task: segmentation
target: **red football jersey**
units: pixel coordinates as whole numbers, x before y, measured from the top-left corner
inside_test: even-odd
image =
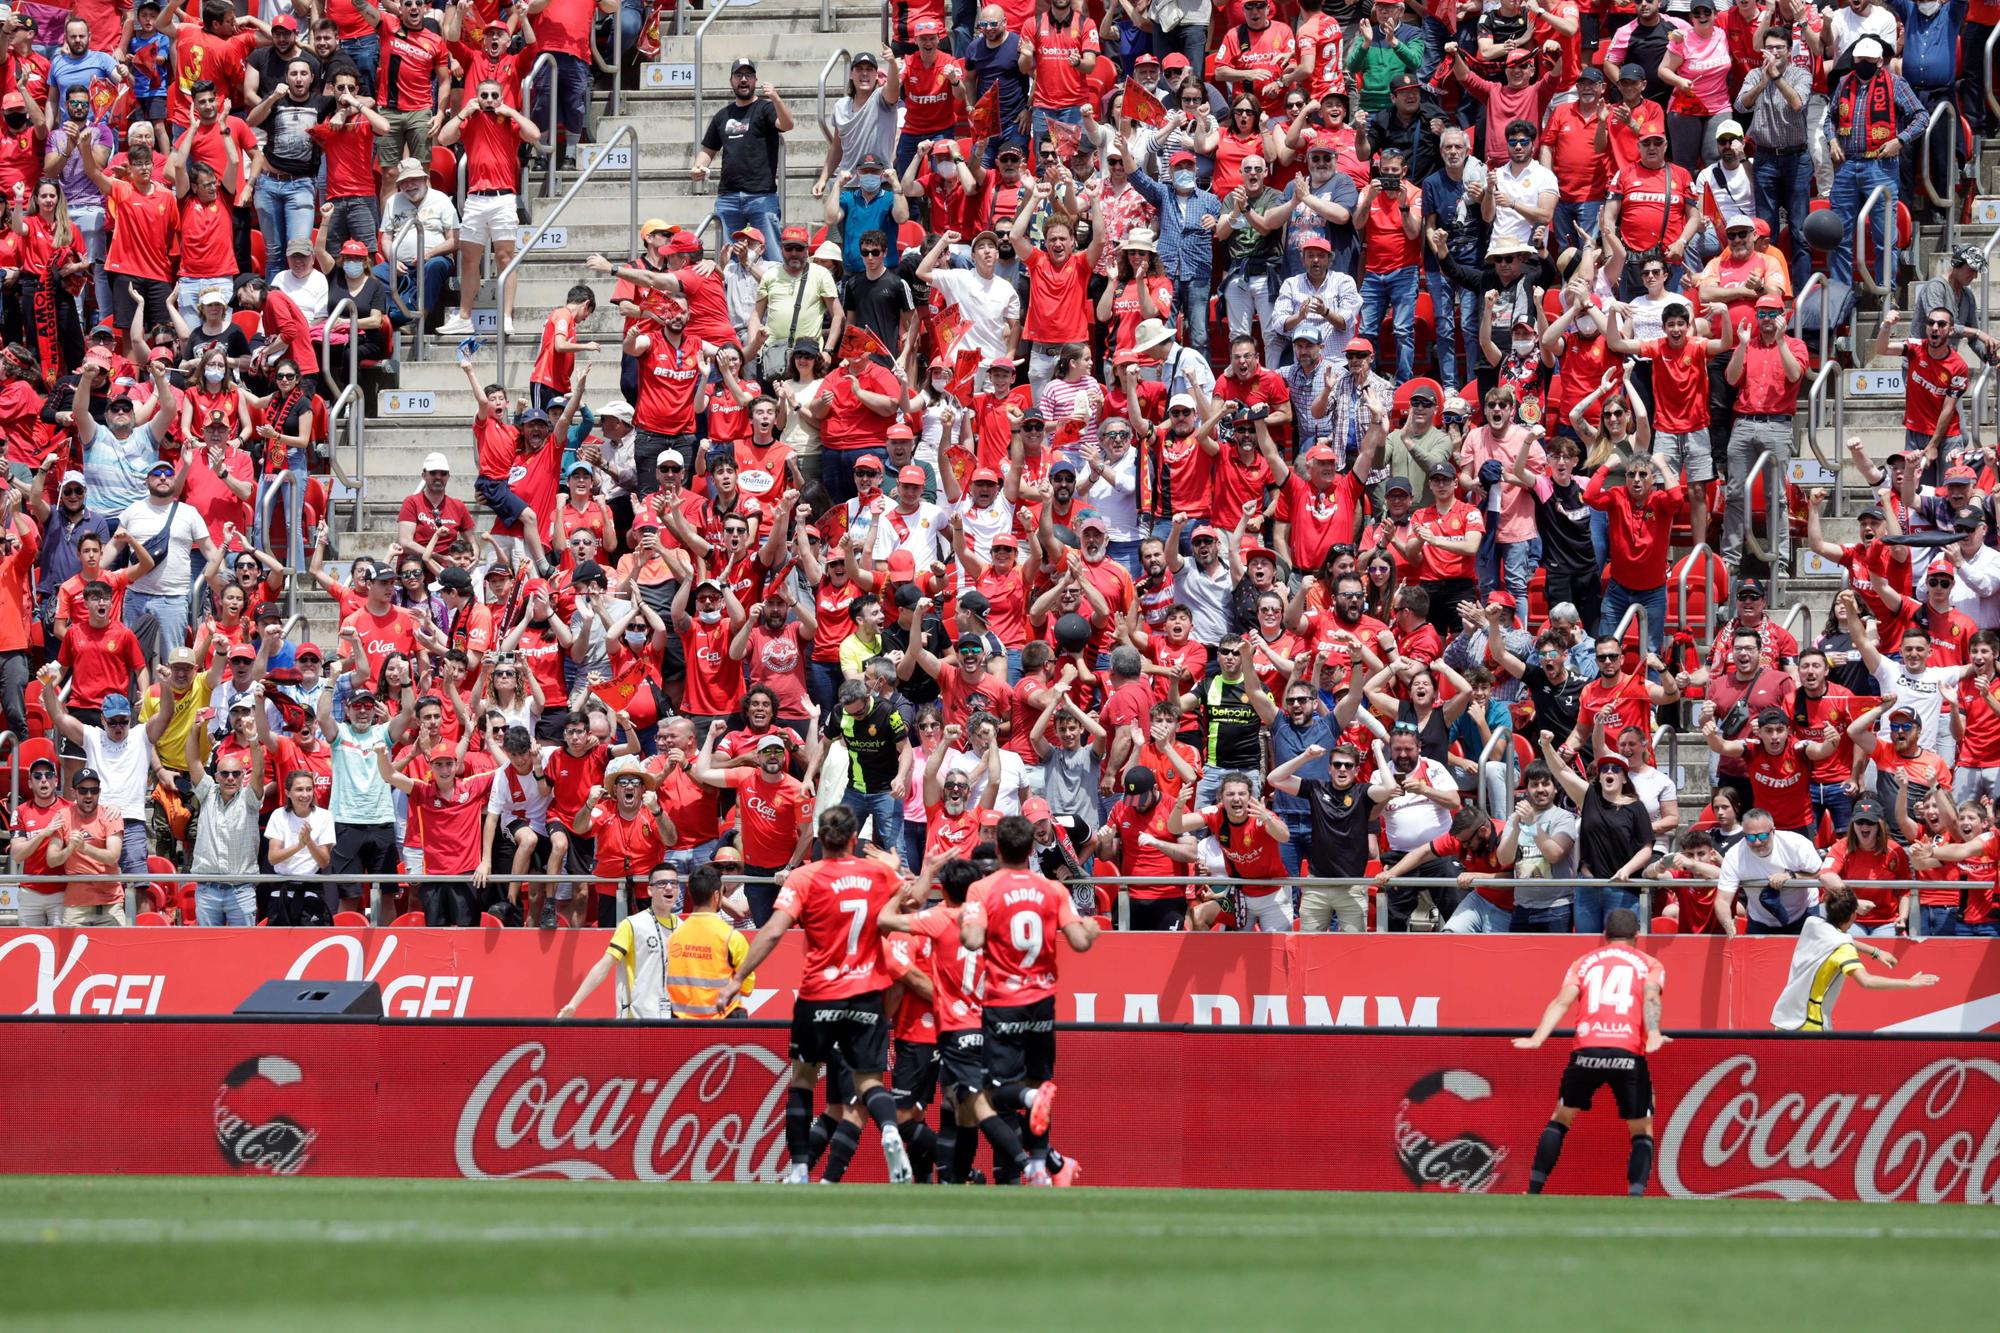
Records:
[[[901,883],[896,872],[880,862],[863,857],[846,856],[806,863],[790,874],[778,896],[774,907],[799,923],[805,934],[805,955],[798,998],[802,1000],[840,999],[884,990],[893,979],[884,958],[876,917]]]
[[[936,1043],[936,1023],[931,1002],[905,988],[892,1021],[891,1035],[894,1040],[931,1045]],[[932,943],[929,939],[908,934],[892,934],[884,940],[891,976],[899,979],[914,969],[929,976]]]
[[[1616,1048],[1643,1054],[1645,1037],[1643,1014],[1644,989],[1649,979],[1664,987],[1665,971],[1659,960],[1625,944],[1611,944],[1592,950],[1571,964],[1563,984],[1578,987],[1580,1012],[1575,1027],[1575,1048]]]
[[[543,771],[550,781],[552,790],[548,818],[551,823],[570,828],[590,789],[602,781],[609,762],[607,746],[596,744],[582,756],[573,755],[565,746],[559,746],[548,753],[543,765]]]
[[[987,934],[984,949],[988,978],[987,1003],[1004,1006],[1028,1005],[1054,995],[1057,979],[1056,938],[1062,927],[1079,920],[1066,890],[1040,875],[1027,870],[1001,870],[976,882],[969,891],[962,920],[981,923]]]
[[[986,972],[983,955],[965,949],[959,936],[962,909],[939,905],[919,913],[910,919],[911,932],[930,939],[929,969],[933,985],[933,1010],[939,1031],[977,1030],[982,1027]]]

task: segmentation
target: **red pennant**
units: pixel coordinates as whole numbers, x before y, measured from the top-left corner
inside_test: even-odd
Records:
[[[1055,140],[1059,157],[1066,159],[1074,155],[1081,140],[1082,126],[1051,119],[1046,122],[1046,128],[1049,136]]]
[[[974,139],[985,139],[1000,133],[999,115],[998,82],[997,80],[976,103],[970,116],[971,134]]]
[[[839,353],[843,361],[861,356],[889,356],[889,351],[873,332],[857,324],[850,323],[845,330],[839,348]]]
[[[1155,127],[1165,125],[1166,109],[1159,99],[1135,81],[1128,79],[1125,85],[1120,110],[1121,114],[1135,122]]]
[[[954,360],[952,376],[948,386],[949,392],[962,403],[969,401],[981,355],[977,349],[968,347],[957,350]]]
[[[1720,238],[1726,230],[1726,223],[1718,200],[1712,187],[1704,187],[1702,209],[1705,216],[1713,228],[1717,237]]]
[[[1076,445],[1082,438],[1084,426],[1080,419],[1070,416],[1058,424],[1051,441],[1051,447],[1061,449]]]

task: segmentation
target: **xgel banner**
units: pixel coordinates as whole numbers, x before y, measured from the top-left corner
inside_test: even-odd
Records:
[[[0,1015],[227,1015],[257,986],[272,978],[376,980],[392,1018],[552,1018],[603,951],[610,932],[594,930],[208,929],[172,927],[122,930],[0,930]],[[1063,957],[1057,1017],[1066,1022],[1386,1028],[1532,1027],[1584,942],[1573,936],[1252,935],[1105,934],[1090,953]],[[1641,941],[1667,968],[1665,1023],[1669,1029],[1766,1029],[1794,947],[1791,939],[1657,936]],[[2000,951],[1987,940],[1880,941],[1942,982],[1925,991],[1845,991],[1837,1021],[1844,1030],[1931,1033],[1981,1032],[2000,1026]],[[761,969],[748,1003],[756,1018],[789,1019],[800,964],[796,938],[788,937]],[[600,987],[583,1016],[611,1017],[612,987]]]
[[[784,1165],[785,1030],[777,1025],[550,1025],[13,1020],[5,1026],[0,1055],[13,1130],[0,1138],[0,1172],[243,1173],[722,1182],[772,1182]],[[1090,1185],[1520,1192],[1568,1052],[1562,1042],[1525,1054],[1497,1035],[1099,1027],[1058,1033],[1058,1073],[1064,1094],[1052,1141],[1087,1164]],[[2000,1042],[1795,1037],[1682,1036],[1653,1058],[1658,1156],[1653,1190],[1673,1196],[1988,1203],[2000,1198]],[[1578,1193],[1622,1192],[1626,1132],[1605,1097],[1572,1131],[1553,1188]],[[856,1159],[853,1179],[881,1180],[881,1159],[871,1146]],[[1145,1088],[1145,1114],[1132,1115],[1134,1088]]]

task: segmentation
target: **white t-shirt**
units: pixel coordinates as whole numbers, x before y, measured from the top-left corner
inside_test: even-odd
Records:
[[[1004,815],[1020,814],[1020,790],[1026,783],[1026,767],[1020,756],[1012,751],[1003,749],[1001,753],[1000,789],[992,807]],[[944,773],[967,772],[971,783],[969,804],[976,806],[982,803],[987,780],[987,767],[984,759],[969,752],[955,752],[948,756],[943,765]]]
[[[1838,950],[1852,943],[1850,935],[1821,918],[1811,917],[1804,922],[1791,959],[1785,984],[1771,1014],[1772,1027],[1793,1031],[1802,1029],[1809,1016],[1812,984],[1821,967]],[[1833,975],[1821,1000],[1822,1030],[1830,1030],[1832,1010],[1845,979],[1846,969],[1842,968]]]
[[[1022,308],[1018,290],[996,272],[990,280],[982,280],[974,269],[939,269],[933,272],[930,282],[932,289],[956,304],[967,323],[959,345],[978,349],[987,360],[1010,354],[1007,333],[1007,322],[1022,318]]]
[[[291,298],[299,307],[308,324],[318,324],[324,321],[329,305],[329,289],[326,276],[316,268],[310,268],[303,279],[295,277],[288,266],[281,269],[273,279],[271,285]]]
[[[1386,803],[1382,809],[1388,847],[1397,857],[1451,831],[1452,814],[1428,794],[1404,792]],[[1456,784],[1442,764],[1420,757],[1413,771],[1424,785],[1437,790],[1453,790]]]
[[[1718,895],[1741,890],[1746,913],[1753,922],[1775,927],[1794,920],[1820,901],[1820,889],[1816,878],[1823,859],[1811,840],[1798,833],[1776,830],[1767,854],[1759,856],[1747,840],[1738,842],[1724,856],[1717,885]],[[1803,883],[1780,890],[1779,903],[1786,921],[1776,920],[1761,900],[1771,875],[1781,872]]]
[[[1918,673],[1910,673],[1898,658],[1885,656],[1876,677],[1882,696],[1895,698],[1897,706],[1908,706],[1918,713],[1920,721],[1920,743],[1925,749],[1940,750],[1942,709],[1945,693],[1954,687],[1962,672],[1957,667],[1928,667]],[[1888,714],[1884,713],[1877,732],[1886,742],[1888,737]]]
[[[120,524],[136,543],[143,544],[170,528],[166,553],[147,574],[132,581],[127,591],[146,595],[185,596],[191,587],[190,552],[195,543],[208,537],[208,526],[194,507],[184,502],[158,504],[149,497],[131,505],[120,516]]]
[[[1108,476],[1094,479],[1084,495],[1089,507],[1099,512],[1106,520],[1108,537],[1115,541],[1138,541],[1151,533],[1139,523],[1137,495],[1137,450],[1129,448],[1117,462],[1106,460]]]
[[[83,746],[86,765],[98,773],[101,787],[100,803],[128,813],[128,818],[145,819],[153,746],[136,716],[124,743],[115,744],[101,727],[83,724]]]
[[[1880,39],[1886,52],[1892,57],[1897,51],[1898,24],[1895,14],[1885,5],[1877,4],[1866,16],[1858,15],[1850,8],[1843,6],[1833,11],[1827,19],[1825,33],[1831,49],[1826,52],[1829,68],[1840,59],[1862,35],[1874,35]],[[1829,88],[1836,81],[1829,75]]]
[[[325,807],[314,806],[308,815],[302,818],[294,814],[287,803],[273,812],[266,824],[266,839],[276,839],[282,846],[290,846],[300,841],[301,828],[309,828],[315,841],[323,848],[332,848],[335,833],[332,815]],[[298,877],[311,877],[321,872],[309,849],[301,848],[296,854],[272,865],[274,873]]]
[[[974,555],[983,561],[990,561],[992,540],[1003,532],[1012,531],[1015,513],[1012,504],[1002,497],[997,497],[989,508],[977,509],[968,493],[950,511],[962,516],[966,538]]]
[[[499,826],[503,829],[518,820],[525,821],[536,833],[547,833],[547,812],[552,799],[536,778],[549,750],[538,753],[534,772],[524,775],[515,770],[510,762],[502,762],[490,788],[487,811],[499,817]]]
[[[1676,788],[1670,779],[1655,766],[1641,770],[1633,770],[1629,774],[1634,793],[1646,807],[1650,820],[1657,820],[1664,810],[1677,803],[1678,799]],[[1671,851],[1669,835],[1657,835],[1654,844],[1656,852]]]
[[[1514,205],[1519,204],[1534,205],[1544,191],[1559,195],[1559,185],[1552,170],[1532,158],[1517,171],[1510,161],[1490,171],[1490,187],[1495,191],[1496,203],[1492,234],[1495,239],[1504,237],[1532,245],[1534,226]]]
[[[875,536],[872,558],[878,565],[884,563],[898,549],[910,552],[919,569],[936,560],[937,536],[945,524],[945,514],[936,504],[921,500],[915,513],[903,514],[898,506],[892,505],[885,509],[874,525]]]

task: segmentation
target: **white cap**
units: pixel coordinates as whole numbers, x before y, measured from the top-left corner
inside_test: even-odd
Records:
[[[219,304],[227,305],[230,301],[230,293],[223,287],[210,287],[202,290],[198,298],[198,305]]]
[[[1168,403],[1169,409],[1180,407],[1185,407],[1191,410],[1198,410],[1198,404],[1196,400],[1191,394],[1181,393],[1172,396]]]
[[[596,416],[601,417],[616,417],[628,421],[634,420],[634,410],[631,404],[620,398],[607,401],[596,409]]]
[[[76,470],[69,470],[64,472],[60,480],[60,486],[65,487],[72,485],[83,486],[87,484],[83,473]]]
[[[442,452],[433,451],[424,457],[420,470],[426,473],[438,471],[447,472],[451,471],[449,460]]]

